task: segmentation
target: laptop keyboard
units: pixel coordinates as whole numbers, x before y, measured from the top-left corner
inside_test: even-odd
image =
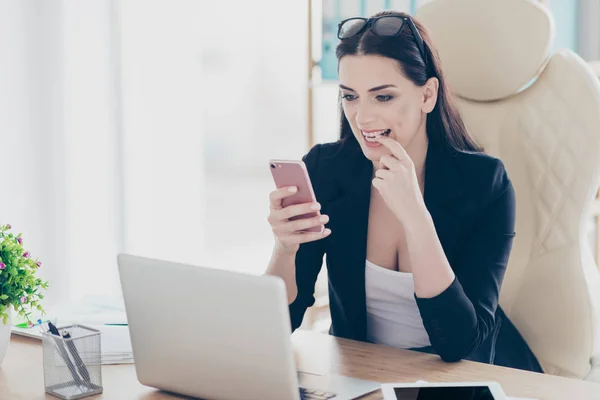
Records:
[[[336,394],[321,391],[317,390],[302,388],[300,388],[300,396],[302,400],[327,400],[336,397]]]

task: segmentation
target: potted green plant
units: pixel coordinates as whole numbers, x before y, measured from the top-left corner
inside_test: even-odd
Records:
[[[48,288],[48,282],[44,282],[35,275],[42,264],[40,261],[31,257],[31,253],[24,248],[22,234],[15,235],[10,232],[12,226],[0,224],[0,364],[3,360],[10,340],[11,320],[13,310],[26,319],[29,326],[34,326],[30,319],[32,310],[36,310],[43,316],[45,312],[40,302],[44,297],[41,292]]]

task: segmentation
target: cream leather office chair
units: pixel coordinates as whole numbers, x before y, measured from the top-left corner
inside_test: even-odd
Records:
[[[600,84],[591,69],[579,56],[568,50],[561,50],[551,55],[554,27],[552,16],[539,2],[520,0],[435,0],[418,9],[416,16],[429,30],[438,49],[449,84],[459,98],[459,107],[470,132],[488,153],[503,160],[515,188],[517,200],[516,238],[501,293],[500,303],[535,353],[546,373],[600,381],[600,373],[594,356],[600,353],[600,275],[593,259],[586,235],[586,227],[600,178]]]

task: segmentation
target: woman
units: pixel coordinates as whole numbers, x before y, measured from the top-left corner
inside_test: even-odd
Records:
[[[336,336],[435,353],[447,362],[468,359],[541,372],[540,366],[525,342],[498,306],[499,293],[514,238],[515,210],[514,190],[501,161],[484,154],[469,136],[459,114],[453,106],[437,52],[422,25],[404,13],[382,12],[370,18],[354,18],[340,22],[338,37],[342,40],[337,48],[341,109],[341,137],[338,142],[314,146],[304,158],[319,203],[282,207],[281,200],[294,193],[285,188],[272,192],[269,221],[277,240],[267,273],[281,277],[286,284],[293,330],[300,325],[306,309],[314,303],[314,285],[326,253],[332,323],[330,333]],[[322,217],[292,221],[288,219],[317,209],[321,209]],[[302,229],[326,224],[324,233],[298,233]]]

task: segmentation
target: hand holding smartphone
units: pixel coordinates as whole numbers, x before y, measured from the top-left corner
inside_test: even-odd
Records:
[[[308,204],[318,203],[306,168],[303,161],[283,160],[270,160],[271,171],[276,187],[279,189],[287,187],[297,187],[297,192],[287,197],[283,198],[281,203],[283,209],[291,205]],[[288,219],[291,221],[319,216],[320,212],[316,211],[294,216]],[[303,229],[304,232],[322,232],[324,225]]]
[[[275,185],[277,189],[271,193],[271,212],[269,216],[269,221],[278,240],[286,247],[297,246],[302,243],[318,240],[330,234],[330,229],[324,229],[324,225],[328,222],[328,217],[320,213],[320,206],[317,201],[304,161],[286,160],[270,160],[269,164]],[[296,188],[294,192],[289,191],[289,188]]]

